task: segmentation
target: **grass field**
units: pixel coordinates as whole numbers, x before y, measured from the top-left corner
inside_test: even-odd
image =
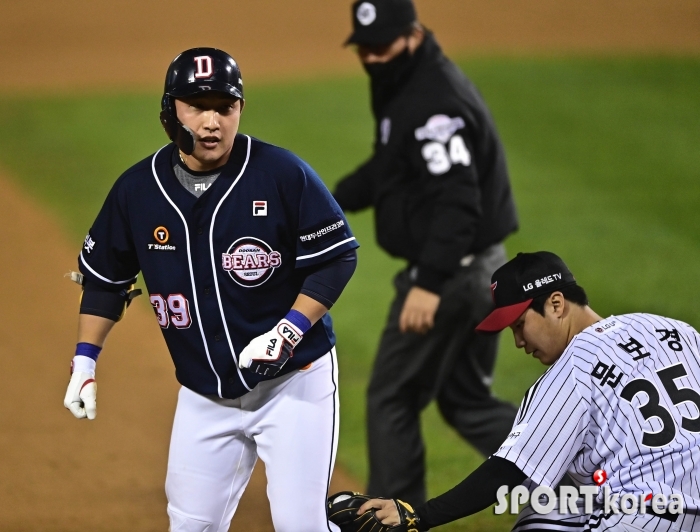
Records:
[[[507,242],[509,253],[547,249],[563,255],[601,315],[643,310],[673,316],[700,327],[698,272],[700,265],[700,58],[618,58],[614,59],[480,59],[461,63],[489,102],[505,143],[523,229]],[[159,94],[43,97],[0,95],[0,164],[62,220],[77,249],[113,180],[128,166],[159,148],[166,140],[157,120]],[[369,155],[372,130],[364,78],[314,80],[267,87],[247,82],[247,104],[241,130],[293,150],[317,168],[329,186]],[[339,460],[356,478],[365,479],[364,392],[375,349],[391,295],[390,278],[402,263],[388,258],[375,245],[370,212],[349,217],[361,245],[359,269],[333,312],[339,339],[342,417]],[[428,442],[429,492],[434,495],[457,483],[482,460],[443,423],[433,407],[424,414],[424,432]],[[495,382],[496,393],[516,403],[543,368],[513,348],[511,338],[504,334]],[[489,510],[441,530],[509,530],[510,518],[496,517]]]

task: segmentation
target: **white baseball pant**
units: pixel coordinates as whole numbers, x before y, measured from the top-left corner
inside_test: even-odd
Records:
[[[260,383],[251,392],[234,400],[206,397],[182,387],[179,394],[171,438],[166,487],[171,532],[228,532],[229,526],[258,457],[265,463],[267,478],[267,493],[270,504],[274,528],[278,532],[338,531],[337,526],[327,521],[326,500],[337,449],[338,413],[337,361],[334,349],[304,370],[298,370],[282,377]]]

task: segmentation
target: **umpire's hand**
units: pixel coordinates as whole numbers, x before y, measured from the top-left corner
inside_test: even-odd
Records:
[[[402,333],[410,332],[423,334],[429,331],[434,325],[434,318],[440,302],[440,296],[434,293],[418,287],[413,287],[407,294],[399,320],[399,326]]]

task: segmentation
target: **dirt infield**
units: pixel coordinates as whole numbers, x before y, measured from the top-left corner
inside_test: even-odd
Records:
[[[86,88],[112,89],[159,88],[167,65],[177,52],[193,46],[217,46],[229,51],[239,60],[246,80],[311,76],[331,72],[359,71],[354,57],[340,46],[350,31],[350,1],[326,0],[232,0],[224,3],[177,0],[122,0],[118,2],[71,0],[4,0],[0,12],[0,90],[21,88],[79,90]],[[691,0],[416,0],[420,19],[434,30],[448,51],[475,54],[500,53],[509,54],[591,52],[673,52],[700,53],[700,1]]]
[[[78,242],[68,242],[55,223],[5,177],[0,174],[0,255],[5,276],[0,341],[0,531],[162,531],[167,529],[163,488],[169,435],[177,387],[169,355],[147,304],[135,304],[113,333],[99,362],[99,418],[94,422],[76,421],[62,406],[71,352],[74,348],[78,288],[62,276],[75,265]],[[3,0],[0,15],[0,91],[158,90],[169,60],[179,51],[195,45],[215,46],[234,52],[248,81],[305,77],[328,73],[359,71],[354,56],[340,45],[349,32],[349,1],[325,0],[234,0],[224,3],[199,3],[182,0],[93,0]],[[487,0],[417,0],[419,15],[449,51],[474,54],[585,53],[700,53],[700,2],[696,0]],[[257,469],[231,529],[253,532],[272,531],[261,468]],[[339,472],[332,489],[358,486]]]

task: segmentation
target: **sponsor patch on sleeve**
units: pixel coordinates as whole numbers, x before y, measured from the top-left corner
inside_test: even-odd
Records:
[[[504,442],[501,446],[501,448],[511,447],[517,442],[520,437],[525,431],[528,425],[527,423],[523,423],[513,428]]]
[[[619,329],[624,325],[616,318],[612,316],[595,324],[594,325],[594,331],[598,334],[607,334]]]
[[[313,248],[316,243],[325,241],[344,234],[344,229],[347,223],[342,219],[337,219],[335,220],[326,221],[310,228],[301,230],[299,233],[299,239],[303,247]]]

